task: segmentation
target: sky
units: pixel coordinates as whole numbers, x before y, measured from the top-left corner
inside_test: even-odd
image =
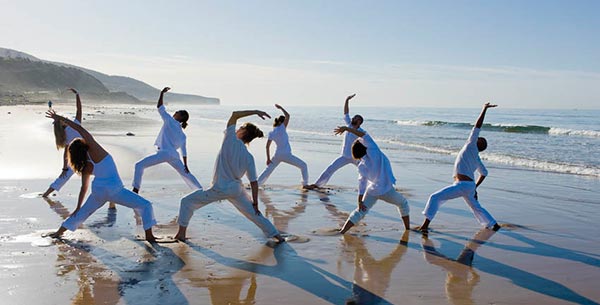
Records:
[[[282,105],[338,105],[349,94],[356,93],[355,105],[372,106],[475,107],[488,100],[510,108],[600,108],[600,1],[510,1],[227,1],[16,1],[0,0],[0,47],[15,49],[43,59],[74,64],[109,74],[134,77],[158,88],[169,86],[176,92],[195,94],[220,98],[223,104]]]

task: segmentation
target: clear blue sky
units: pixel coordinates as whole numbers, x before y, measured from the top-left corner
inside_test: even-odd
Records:
[[[156,87],[172,86],[175,91],[220,97],[225,104],[337,104],[349,93],[358,93],[356,102],[366,105],[469,107],[490,100],[509,107],[556,108],[600,108],[600,1],[253,1],[179,1],[175,4],[164,1],[2,1],[0,15],[0,46],[20,50],[44,59],[66,62],[98,70],[105,73],[131,76],[145,81]]]

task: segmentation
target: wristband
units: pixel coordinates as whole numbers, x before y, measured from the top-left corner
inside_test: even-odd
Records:
[[[61,170],[65,171],[68,171],[68,168],[64,168]]]

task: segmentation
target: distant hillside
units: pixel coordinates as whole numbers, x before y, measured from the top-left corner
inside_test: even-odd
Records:
[[[0,102],[13,101],[17,100],[25,102],[48,99],[61,99],[61,92],[70,87],[77,88],[81,93],[86,93],[86,97],[105,101],[126,102],[154,102],[157,98],[160,90],[133,78],[122,76],[112,76],[88,69],[64,63],[44,61],[33,56],[19,51],[4,48],[0,48]],[[220,104],[219,99],[196,95],[173,93],[169,93],[169,102],[184,102],[204,104]]]

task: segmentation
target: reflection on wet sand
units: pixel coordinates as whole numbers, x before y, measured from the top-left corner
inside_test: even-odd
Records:
[[[177,275],[187,280],[192,286],[200,288],[206,288],[210,296],[211,304],[215,305],[228,304],[235,305],[256,304],[255,298],[257,289],[256,272],[251,268],[247,269],[243,268],[230,268],[222,269],[218,266],[219,270],[215,271],[209,270],[213,267],[200,264],[196,265],[197,258],[193,258],[188,247],[180,247],[176,249],[177,253],[187,265]],[[273,248],[266,245],[259,245],[250,251],[247,259],[249,266],[254,266],[251,264],[265,264],[268,260],[273,258]]]
[[[352,296],[346,300],[346,304],[392,304],[384,299],[385,293],[389,286],[391,275],[396,266],[401,260],[403,256],[408,250],[407,243],[408,245],[409,232],[405,231],[396,247],[388,255],[378,261],[373,257],[364,243],[364,239],[347,234],[343,236],[345,250],[354,253],[354,281],[352,285]]]
[[[98,263],[90,253],[84,249],[86,245],[79,243],[66,242],[64,243],[58,243],[57,247],[59,251],[57,255],[56,265],[58,269],[57,274],[60,277],[68,277],[75,271],[79,288],[77,293],[71,300],[73,305],[94,304],[117,304],[121,298],[118,287],[119,281],[113,278],[108,270]],[[43,198],[49,205],[62,219],[66,219],[70,214],[67,208],[64,207],[60,201],[55,201],[48,198]],[[105,225],[110,224],[113,217],[108,216],[105,220]],[[102,226],[103,221],[95,222],[96,226]]]
[[[260,189],[258,194],[260,201],[265,205],[265,209],[264,213],[265,217],[273,219],[273,223],[278,230],[282,232],[287,232],[289,223],[292,219],[296,218],[305,212],[308,195],[304,191],[299,194],[300,198],[299,202],[293,203],[289,203],[290,209],[280,209],[273,203],[271,198],[268,194],[269,192]]]
[[[446,284],[446,294],[449,301],[453,304],[460,304],[464,305],[473,304],[472,293],[475,287],[479,282],[479,276],[476,271],[472,266],[474,255],[477,249],[496,233],[496,231],[483,228],[474,235],[466,244],[456,259],[452,259],[437,251],[431,240],[425,237],[422,240],[422,246],[425,260],[429,263],[443,268],[447,271]]]

